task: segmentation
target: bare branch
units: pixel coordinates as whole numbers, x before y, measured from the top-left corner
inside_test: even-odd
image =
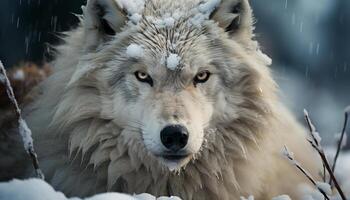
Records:
[[[346,133],[347,124],[348,120],[348,116],[350,111],[350,109],[348,113],[347,109],[345,109],[345,115],[344,122],[340,138],[338,142],[337,149],[333,162],[332,170],[334,173],[335,169],[337,160],[340,152],[342,148],[343,141],[345,137]],[[330,185],[332,182],[332,180],[330,180]],[[349,106],[348,108],[350,108]]]
[[[318,153],[320,156],[324,166],[325,166],[327,171],[329,174],[332,181],[333,181],[336,188],[338,192],[342,199],[343,200],[347,200],[333,172],[326,157],[323,149],[320,143],[321,140],[317,132],[315,127],[312,122],[307,111],[305,109],[304,112],[305,119],[309,128],[312,139],[310,139],[308,140],[312,146]]]
[[[39,164],[36,153],[35,152],[33,144],[33,140],[31,136],[31,131],[28,127],[25,121],[22,117],[21,112],[14,94],[13,89],[9,80],[7,76],[6,71],[1,61],[0,62],[0,84],[4,84],[7,94],[12,106],[13,106],[19,126],[19,132],[22,138],[24,145],[24,147],[30,157],[32,161],[33,166],[35,170],[36,176],[39,178],[44,179],[44,176],[39,166]]]
[[[310,173],[300,165],[298,161],[296,161],[292,152],[290,152],[287,146],[284,146],[283,153],[283,154],[285,157],[287,159],[300,171],[304,174],[307,179],[314,185],[325,198],[325,199],[329,200],[330,199],[327,195],[325,191],[320,187],[319,187],[317,183],[312,177]]]

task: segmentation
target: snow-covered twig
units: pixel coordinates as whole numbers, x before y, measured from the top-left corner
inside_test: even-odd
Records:
[[[343,200],[347,200],[334,174],[326,157],[323,149],[320,142],[321,142],[321,139],[316,129],[311,120],[307,111],[305,109],[304,112],[304,116],[306,121],[309,128],[312,139],[308,139],[308,140],[312,146],[318,153],[321,158],[322,162],[330,176],[330,179],[334,182],[334,186],[335,186],[339,194]]]
[[[345,138],[348,119],[348,118],[350,111],[350,106],[345,109],[345,115],[344,122],[340,138],[338,142],[337,150],[333,161],[332,171],[334,172],[335,170],[336,164],[338,157],[343,145],[342,146],[343,142],[344,138]],[[331,185],[332,181],[331,178],[329,182]]]
[[[323,190],[323,188],[318,186],[319,185],[313,178],[309,172],[301,166],[299,162],[295,160],[293,153],[289,151],[288,147],[286,146],[284,146],[283,152],[282,152],[286,159],[288,159],[292,164],[293,165],[300,171],[304,174],[307,179],[314,185],[325,198],[325,199],[329,200],[330,199],[327,195],[326,191]]]
[[[304,111],[304,116],[310,131],[311,137],[312,138],[307,140],[311,143],[311,144],[316,150],[320,150],[323,151],[321,144],[321,138],[310,118],[309,115],[308,111],[305,108]]]
[[[33,140],[31,136],[31,131],[22,117],[21,112],[14,94],[13,89],[9,80],[7,76],[6,71],[1,61],[0,62],[0,84],[4,84],[7,94],[12,106],[13,106],[18,122],[19,128],[19,132],[22,138],[24,145],[25,150],[26,150],[30,157],[37,176],[39,178],[44,179],[44,175],[40,169],[39,164],[36,153],[35,152],[33,144]]]

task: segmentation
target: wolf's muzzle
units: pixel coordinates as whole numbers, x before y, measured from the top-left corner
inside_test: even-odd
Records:
[[[160,133],[161,141],[164,146],[169,150],[173,152],[177,152],[182,149],[187,145],[189,136],[188,131],[185,126],[179,125],[168,125],[170,126],[166,126]]]

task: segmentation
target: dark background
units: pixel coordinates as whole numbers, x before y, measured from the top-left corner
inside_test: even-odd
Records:
[[[301,119],[303,108],[307,108],[327,143],[334,142],[333,135],[341,130],[343,110],[350,102],[350,1],[346,0],[250,0],[256,19],[256,28],[257,38],[261,43],[264,50],[274,60],[273,68],[275,77],[281,88],[281,96],[287,106]],[[50,59],[50,46],[59,43],[59,33],[75,27],[78,21],[73,13],[81,14],[81,5],[85,4],[85,0],[0,0],[0,58],[6,67],[11,67],[23,61],[32,61],[39,64]]]

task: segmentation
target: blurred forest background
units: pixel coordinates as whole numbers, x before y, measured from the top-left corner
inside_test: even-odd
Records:
[[[334,135],[340,131],[343,121],[343,110],[350,102],[350,1],[346,0],[250,0],[256,19],[256,35],[264,50],[273,60],[274,75],[281,88],[281,96],[286,104],[300,120],[303,120],[303,108],[308,109],[326,144],[331,144],[335,142]],[[74,14],[82,14],[81,5],[85,4],[86,0],[0,0],[0,60],[9,68],[29,61],[40,65],[51,60],[50,53],[50,45],[58,44],[60,40],[58,36],[60,32],[69,30],[77,25],[78,21]]]

